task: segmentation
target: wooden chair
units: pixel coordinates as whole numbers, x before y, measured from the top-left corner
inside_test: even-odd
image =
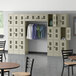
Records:
[[[4,53],[5,61],[6,59],[5,52],[5,48],[6,40],[4,41],[0,41],[0,52]]]
[[[63,76],[64,68],[64,67],[68,67],[68,76],[71,74],[69,74],[70,66],[72,69],[72,76],[73,74],[73,66],[76,65],[76,62],[71,61],[71,59],[69,62],[68,56],[72,56],[73,54],[73,50],[62,50],[62,54],[63,62],[63,66],[61,76]]]
[[[35,60],[28,57],[26,57],[26,61],[25,72],[15,72],[14,71],[13,76],[32,76],[32,72],[34,61]]]
[[[4,55],[0,54],[0,62],[4,61],[3,60],[3,56]],[[10,71],[9,70],[5,70],[3,71],[8,73],[8,76],[10,76]],[[1,69],[0,72],[1,74]]]

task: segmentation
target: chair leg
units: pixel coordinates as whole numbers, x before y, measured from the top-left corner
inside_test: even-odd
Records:
[[[8,70],[8,76],[10,76],[10,72]]]
[[[72,76],[73,76],[73,65],[72,67]]]
[[[64,68],[64,67],[63,65],[61,76],[63,76]]]
[[[69,76],[70,75],[69,72],[70,71],[69,68],[70,69],[68,65],[68,75]]]

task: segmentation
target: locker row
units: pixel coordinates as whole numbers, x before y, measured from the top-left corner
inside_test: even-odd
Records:
[[[8,37],[11,38],[25,38],[25,28],[23,27],[8,27],[8,33],[9,31]]]
[[[68,41],[64,40],[53,40],[55,41],[51,40],[48,40],[48,44],[47,42],[48,48],[47,46],[48,50],[48,54],[52,56],[55,54],[55,56],[58,56],[56,55],[61,56],[61,50],[65,50],[68,49]]]
[[[24,39],[9,39],[9,43],[8,41],[9,45],[8,46],[10,51],[9,52],[9,53],[18,54],[24,54],[25,46],[25,44]]]
[[[47,35],[48,39],[57,39],[66,40],[70,40],[71,38],[71,31],[70,27],[64,27],[66,28],[58,27],[48,27],[47,30]]]
[[[52,26],[57,27],[64,27],[68,26],[68,20],[69,16],[66,14],[49,14],[48,19],[48,26],[50,27],[54,27]]]
[[[23,15],[19,14],[17,14],[13,15],[15,14],[11,14],[7,16],[10,16],[8,17],[8,21],[22,21],[26,20],[24,21],[30,20],[28,21],[32,20],[36,20],[34,21],[38,20],[43,21],[41,20],[46,21],[47,21],[48,17],[48,15],[42,14],[21,14]]]

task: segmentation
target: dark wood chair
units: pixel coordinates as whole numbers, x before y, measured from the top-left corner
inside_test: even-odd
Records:
[[[32,76],[32,72],[34,61],[35,60],[28,57],[26,57],[26,61],[25,72],[15,72],[11,74],[14,76]]]
[[[0,62],[3,62],[3,56],[4,55],[0,54]],[[8,73],[8,76],[10,76],[10,71],[9,70],[5,70],[3,71]],[[0,72],[1,74],[1,69]]]
[[[70,70],[70,66],[72,69],[72,76],[73,74],[73,66],[76,65],[76,62],[70,61],[72,60],[69,61],[68,57],[73,55],[73,50],[62,50],[62,54],[63,62],[63,66],[61,76],[63,76],[64,68],[67,67],[68,67],[68,76],[71,74],[69,74]]]
[[[4,41],[0,41],[0,53],[3,53],[6,61],[5,49],[6,40]]]

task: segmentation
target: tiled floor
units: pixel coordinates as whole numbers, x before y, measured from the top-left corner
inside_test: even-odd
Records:
[[[61,76],[62,64],[62,58],[60,57],[49,57],[45,55],[29,54],[31,55],[27,55],[35,59],[33,70],[33,72],[32,76]],[[68,69],[66,68],[64,72],[64,76],[68,76],[68,75],[67,72],[68,74]],[[74,76],[76,75],[76,73],[74,72]],[[7,59],[8,59],[8,55],[7,54]],[[74,68],[74,71],[75,71],[76,68]],[[21,71],[20,68],[19,71]],[[15,71],[17,71],[16,69]],[[10,76],[12,76],[11,74]],[[71,74],[70,76],[72,76]],[[21,61],[21,63],[22,63],[22,62]],[[5,76],[6,76],[6,75],[5,74]],[[8,60],[7,60],[7,61],[8,61]]]

